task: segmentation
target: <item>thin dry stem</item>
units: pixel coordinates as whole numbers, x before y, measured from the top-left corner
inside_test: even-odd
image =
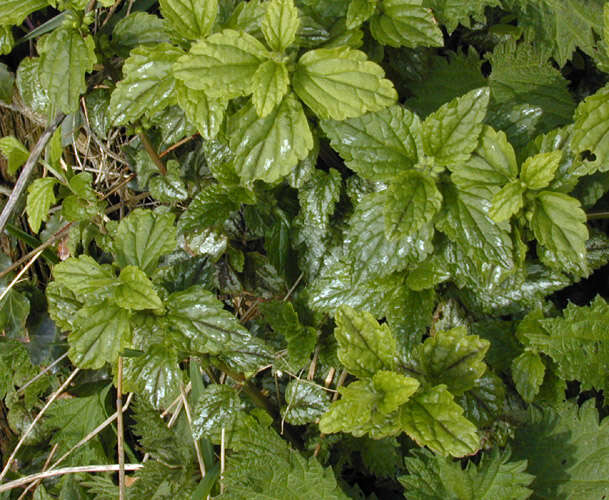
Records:
[[[191,413],[183,386],[181,386],[181,395],[186,415],[191,433],[198,462],[202,478],[205,477],[206,472],[205,465],[200,448],[198,440],[195,438],[192,423]]]
[[[21,270],[16,276],[9,284],[0,295],[0,302],[7,295],[14,285],[18,282],[21,277],[37,259],[43,251],[43,249],[41,249],[35,253],[28,263]]]
[[[221,432],[221,439],[220,462],[220,494],[222,495],[224,491],[224,483],[225,461],[225,429],[226,428],[222,427]]]
[[[17,394],[23,391],[30,385],[46,374],[46,373],[52,369],[59,363],[68,356],[68,353],[66,352],[41,371],[17,390]]]

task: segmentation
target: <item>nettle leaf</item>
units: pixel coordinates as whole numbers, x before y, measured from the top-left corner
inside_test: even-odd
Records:
[[[363,311],[357,311],[348,306],[341,306],[337,311],[335,316],[336,326],[334,334],[338,343],[338,357],[340,361],[350,373],[359,377],[371,377],[380,370],[393,368],[397,352],[395,339],[387,324],[380,325],[370,313]]]
[[[558,268],[562,268],[560,260],[565,260],[581,269],[586,267],[586,241],[589,235],[586,223],[586,215],[581,206],[579,201],[565,194],[556,192],[541,191],[535,200],[534,210],[530,222],[533,232],[538,241],[556,255],[558,259]]]
[[[129,323],[129,312],[108,301],[99,303],[85,306],[79,310],[74,323],[74,328],[68,337],[69,348],[68,353],[73,363],[80,368],[87,369],[98,369],[103,367],[106,362],[113,364],[117,359],[120,352],[131,344],[131,331]]]
[[[522,397],[525,402],[530,403],[534,400],[539,391],[544,379],[545,371],[545,366],[539,355],[532,351],[527,350],[512,361],[511,370],[514,383],[518,392]]]
[[[347,29],[354,29],[358,27],[370,18],[374,13],[377,7],[378,0],[351,0],[347,11],[346,20],[346,25]]]
[[[150,178],[148,185],[151,196],[158,201],[166,203],[172,203],[187,199],[188,193],[183,179],[180,164],[175,160],[169,160],[166,165],[167,169],[166,175],[155,175]]]
[[[288,70],[284,64],[269,60],[261,64],[253,77],[253,86],[252,101],[256,109],[258,116],[264,117],[270,113],[283,99],[288,90],[289,80]]]
[[[479,428],[483,427],[487,427],[491,425],[504,414],[504,405],[506,397],[506,388],[501,378],[492,372],[487,370],[482,377],[476,381],[476,385],[461,396],[456,399],[459,405],[463,407],[465,416]]]
[[[28,0],[24,1],[18,0],[5,0],[0,5],[0,25],[5,26],[20,25],[28,15],[49,5],[48,0]]]
[[[108,113],[113,124],[117,126],[133,122],[146,114],[151,116],[176,103],[175,79],[172,73],[172,68],[174,64],[182,54],[181,50],[166,43],[153,46],[140,46],[133,49],[123,66],[123,78],[112,93]]]
[[[116,282],[116,278],[109,264],[99,265],[92,257],[85,255],[80,255],[82,256],[70,258],[54,266],[53,271],[53,275],[58,286],[66,288],[72,292],[76,298],[83,299],[89,296],[101,297],[105,297],[111,292],[111,288],[115,286]]]
[[[167,19],[174,30],[182,36],[191,40],[195,40],[207,36],[211,31],[218,14],[218,0],[161,0],[159,1],[162,16]]]
[[[29,151],[15,136],[7,136],[0,139],[0,151],[6,159],[8,164],[8,173],[13,176],[20,167],[26,162],[29,156]]]
[[[387,190],[387,195],[384,208],[385,220],[385,232],[388,238],[393,239],[407,236],[416,232],[431,221],[442,206],[442,196],[433,178],[429,175],[413,169],[394,180]]]
[[[423,123],[423,132],[422,136],[424,149],[426,154],[433,157],[436,163],[443,166],[455,165],[468,160],[471,154],[478,144],[478,139],[483,127],[482,122],[485,117],[490,95],[489,88],[480,88],[472,91],[443,105],[436,111],[427,117]]]
[[[285,397],[286,405],[282,409],[282,414],[285,421],[294,425],[304,425],[308,423],[314,422],[318,419],[328,410],[329,404],[329,400],[328,393],[320,386],[304,381],[295,379],[289,382],[285,391]]]
[[[188,54],[181,57],[174,67],[175,77],[183,81],[187,87],[197,90],[203,90],[210,98],[217,98],[228,99],[250,94],[253,90],[252,79],[258,68],[270,55],[266,48],[255,38],[247,33],[233,30],[225,29],[193,44]]]
[[[440,385],[426,390],[416,395],[400,408],[400,426],[407,434],[421,446],[427,446],[433,451],[443,456],[451,455],[457,457],[474,454],[480,447],[480,439],[473,424],[463,416],[463,409],[454,400],[453,396],[445,386]]]
[[[40,62],[39,73],[41,82],[45,87],[49,97],[50,107],[50,114],[54,115],[57,110],[68,114],[79,110],[79,96],[86,91],[85,74],[93,70],[93,66],[97,61],[95,53],[95,44],[91,36],[82,37],[80,31],[67,27],[60,27],[39,40],[37,47],[40,55]]]
[[[527,471],[535,476],[532,487],[537,497],[542,498],[584,500],[595,498],[601,498],[609,493],[609,419],[605,418],[599,424],[599,417],[593,397],[579,406],[572,402],[561,402],[554,408],[547,406],[540,412],[532,413],[527,424],[518,428],[511,444],[515,459],[527,459],[529,464]]]
[[[34,180],[28,188],[28,194],[26,204],[26,212],[28,216],[28,221],[31,228],[34,233],[38,233],[42,222],[48,220],[49,211],[50,207],[54,204],[56,200],[54,190],[57,180],[51,177],[47,177]]]
[[[382,44],[397,47],[403,46],[412,48],[420,46],[438,47],[443,45],[443,35],[430,9],[422,6],[423,0],[382,0],[377,14],[370,19],[370,30],[373,37]]]
[[[295,6],[293,0],[270,0],[266,5],[266,12],[261,25],[262,31],[269,46],[272,50],[280,52],[283,51],[293,43],[300,25],[298,14],[298,10]]]
[[[557,170],[560,164],[562,156],[562,151],[558,150],[546,153],[539,153],[526,159],[522,165],[520,177],[529,189],[542,189],[548,186],[554,177]]]
[[[115,26],[112,32],[112,42],[119,49],[118,52],[126,58],[131,50],[141,45],[154,45],[171,41],[169,33],[167,21],[156,16],[145,12],[136,11],[120,20]]]
[[[458,327],[450,330],[437,332],[434,336],[427,338],[424,343],[414,348],[404,368],[406,372],[415,374],[422,377],[430,385],[444,384],[453,394],[459,395],[474,387],[477,381],[484,373],[487,365],[483,361],[491,343],[475,335],[468,335],[465,327]]]
[[[362,177],[372,181],[390,181],[405,170],[415,165],[422,154],[421,125],[419,118],[413,113],[397,104],[383,110],[342,121],[325,120],[320,123],[331,142],[332,147],[339,153],[349,167]]]
[[[359,116],[369,111],[377,111],[394,103],[398,96],[391,82],[384,78],[384,71],[380,66],[367,59],[366,53],[346,47],[317,49],[306,52],[299,60],[292,78],[292,86],[298,97],[322,119],[342,120]]]
[[[418,390],[420,384],[415,378],[409,377],[392,371],[382,370],[374,374],[373,379],[373,383],[376,390],[382,394],[382,399],[378,404],[379,410],[384,413],[390,413],[396,410],[402,405],[407,402],[414,393]]]
[[[524,197],[525,189],[522,185],[520,180],[514,180],[507,184],[494,195],[492,199],[492,206],[489,212],[489,217],[498,223],[507,221],[521,210],[524,205]]]
[[[156,309],[163,309],[163,303],[154,289],[152,283],[141,269],[130,264],[122,269],[118,278],[119,283],[115,290],[115,298],[116,304],[123,308],[133,310]]]
[[[176,245],[176,229],[174,225],[174,215],[170,213],[161,213],[148,210],[136,209],[120,221],[116,234],[114,244],[116,260],[120,267],[131,265],[137,266],[147,274],[151,274],[155,269],[161,257],[173,251]]]
[[[609,160],[609,148],[607,139],[609,132],[609,87],[603,87],[593,95],[589,96],[579,104],[575,112],[574,118],[573,135],[571,143],[571,147],[575,153],[589,152],[595,155],[595,160],[593,163],[595,170],[606,171]]]
[[[40,58],[35,58],[29,57],[23,59],[19,65],[16,76],[16,85],[20,95],[27,106],[31,108],[36,112],[44,115],[48,115],[49,108],[50,104],[47,90],[41,83],[39,74],[40,66]]]
[[[468,28],[472,26],[471,19],[479,22],[486,23],[485,10],[486,7],[501,7],[501,0],[470,0],[466,2],[459,0],[424,0],[423,4],[427,7],[431,8],[434,14],[440,23],[445,26],[449,34],[453,32],[457,27],[460,24]]]
[[[215,138],[218,133],[223,122],[228,102],[226,99],[217,99],[209,98],[204,91],[191,89],[185,86],[182,81],[178,81],[176,87],[177,98],[178,104],[185,114],[188,120],[194,124],[198,131],[204,139],[209,140]]]
[[[461,463],[433,454],[426,450],[413,450],[411,456],[404,459],[409,474],[398,478],[401,484],[405,487],[409,500],[430,500],[434,498],[469,500],[526,500],[534,492],[527,487],[533,482],[534,476],[525,472],[527,468],[527,460],[510,461],[511,454],[509,450],[501,450],[494,448],[492,452],[482,454],[479,465],[469,460],[466,469],[462,468]]]
[[[247,105],[231,117],[229,124],[230,145],[235,157],[234,162],[235,168],[243,183],[250,183],[256,179],[271,183],[287,175],[299,161],[304,159],[313,147],[313,138],[302,106],[292,93],[288,93],[273,111],[263,118],[259,117],[253,104]]]
[[[61,330],[72,330],[74,326],[74,320],[78,311],[83,304],[71,290],[64,285],[60,285],[56,280],[48,283],[45,292],[47,300],[49,316]]]

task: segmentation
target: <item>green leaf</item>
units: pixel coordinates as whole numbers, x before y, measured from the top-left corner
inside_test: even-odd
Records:
[[[188,88],[179,80],[176,86],[177,98],[179,106],[185,113],[188,120],[194,124],[201,135],[204,139],[209,140],[215,138],[218,133],[223,122],[225,113],[228,103],[226,100],[208,98],[206,92]]]
[[[527,158],[521,167],[521,180],[526,184],[528,189],[542,189],[548,186],[554,177],[557,170],[560,164],[562,156],[562,151],[558,150],[546,153],[540,153],[531,157]]]
[[[466,3],[461,0],[424,0],[423,4],[427,7],[431,8],[439,23],[445,26],[450,35],[457,27],[460,24],[468,28],[472,28],[472,19],[486,25],[485,7],[501,7],[501,0],[468,0]]]
[[[270,113],[283,99],[288,90],[289,80],[288,70],[284,64],[269,60],[261,64],[254,75],[252,83],[253,87],[252,100],[257,112],[258,116],[264,117]]]
[[[196,40],[207,36],[211,31],[218,14],[218,0],[160,0],[161,15],[168,20],[173,29],[182,36],[190,40]]]
[[[378,0],[352,0],[349,5],[346,18],[346,25],[347,29],[354,29],[358,27],[370,18],[374,13],[377,7]]]
[[[295,425],[304,425],[308,423],[314,422],[324,414],[328,408],[328,393],[320,386],[301,380],[294,379],[290,381],[286,387],[285,392],[285,397],[286,405],[282,409],[282,415],[286,422]]]
[[[54,190],[57,180],[50,177],[35,179],[28,188],[28,194],[26,204],[26,210],[28,217],[28,221],[31,228],[34,233],[38,233],[42,222],[48,219],[49,210],[56,200]]]
[[[168,31],[167,21],[154,15],[139,11],[141,12],[133,12],[119,21],[114,28],[112,32],[112,41],[118,48],[119,53],[127,59],[131,50],[142,45],[155,45],[171,41]]]
[[[137,266],[148,274],[154,271],[161,257],[173,251],[176,245],[176,229],[174,225],[174,215],[169,213],[161,213],[148,210],[136,209],[120,221],[116,234],[114,243],[115,247],[116,261],[121,268],[130,265]]]
[[[525,189],[522,185],[520,180],[514,180],[507,184],[492,197],[492,206],[489,212],[489,217],[494,221],[498,223],[510,220],[512,216],[518,213],[524,205],[524,196]]]
[[[253,105],[247,105],[231,117],[229,124],[230,145],[235,157],[235,168],[243,183],[250,183],[256,179],[271,183],[287,175],[299,161],[304,159],[313,147],[313,138],[302,106],[292,93],[288,93],[278,106],[264,118],[259,117]]]
[[[150,281],[142,270],[135,266],[129,265],[122,269],[119,276],[119,284],[115,291],[115,300],[117,305],[122,308],[133,310],[156,309],[163,309],[163,304]]]
[[[427,117],[423,123],[423,146],[426,154],[433,157],[436,163],[445,166],[450,166],[467,161],[478,144],[478,140],[483,128],[482,122],[486,114],[490,93],[488,88],[480,88],[472,91],[443,105],[436,111]]]
[[[0,331],[4,331],[6,336],[10,338],[18,338],[22,337],[25,330],[26,324],[30,311],[30,302],[24,294],[18,291],[13,286],[4,296],[0,302]],[[4,293],[8,285],[8,281],[5,279],[0,282],[0,293]],[[2,390],[0,390],[0,395],[2,395]]]
[[[50,106],[48,92],[45,86],[40,82],[40,58],[32,58],[28,57],[23,59],[20,63],[17,72],[16,79],[16,83],[19,93],[25,104],[36,112],[44,115],[48,115],[49,107]]]
[[[396,342],[387,324],[380,325],[370,313],[363,311],[357,311],[348,306],[341,306],[337,311],[335,316],[336,326],[334,334],[338,343],[338,357],[340,361],[350,373],[359,377],[371,377],[380,370],[392,369],[395,363],[396,352]]]
[[[29,156],[29,151],[15,136],[7,136],[0,139],[0,151],[4,156],[8,163],[8,173],[13,176],[20,167],[26,162]]]
[[[575,153],[589,152],[596,156],[593,164],[595,170],[606,171],[609,160],[609,146],[607,146],[607,139],[609,132],[609,87],[603,87],[593,95],[589,96],[579,104],[575,112],[574,119],[573,135],[571,143],[571,147]]]
[[[250,94],[253,90],[252,79],[261,63],[269,57],[268,51],[259,41],[249,34],[229,29],[225,29],[193,44],[188,54],[181,57],[174,67],[175,77],[183,81],[187,87],[197,90],[203,90],[210,98],[217,98],[228,99]]]
[[[468,460],[466,469],[462,468],[461,463],[433,454],[425,450],[412,450],[412,455],[404,460],[409,474],[398,478],[401,484],[405,487],[409,500],[456,499],[463,500],[526,500],[533,492],[528,487],[535,477],[525,472],[527,465],[527,460],[510,461],[510,451],[494,448],[492,452],[482,454],[479,464]]]
[[[589,399],[579,407],[573,402],[560,402],[555,409],[545,405],[542,412],[532,413],[528,424],[518,428],[512,444],[515,459],[527,459],[529,463],[527,471],[535,476],[532,486],[537,498],[580,500],[599,498],[609,493],[609,421],[606,417],[600,422],[594,399]]]
[[[386,182],[391,180],[410,167],[414,166],[422,155],[421,126],[419,117],[397,104],[381,111],[342,121],[325,120],[321,122],[323,130],[330,139],[332,147],[339,153],[349,167],[362,177],[369,180]]]
[[[85,74],[92,71],[97,59],[95,53],[95,44],[91,35],[83,38],[79,31],[65,27],[61,27],[40,39],[37,46],[40,57],[39,73],[41,82],[45,87],[49,97],[50,107],[50,113],[52,117],[58,110],[67,114],[77,111],[79,107],[79,98],[86,90]]]
[[[394,180],[387,190],[387,196],[384,209],[385,217],[385,232],[387,237],[391,239],[406,237],[415,233],[430,222],[441,208],[442,202],[442,197],[433,178],[427,174],[412,169]]]
[[[583,269],[586,264],[586,241],[589,235],[586,223],[586,216],[578,200],[562,193],[543,191],[536,197],[534,209],[530,223],[535,236],[540,243],[556,254],[559,260],[558,265],[562,267],[560,261],[564,260]]]
[[[88,296],[105,297],[116,284],[116,279],[110,265],[99,265],[92,257],[85,255],[80,255],[82,256],[70,258],[54,266],[53,271],[53,275],[57,284],[61,287],[65,287],[73,293],[75,297],[83,299],[88,298]]]
[[[295,6],[293,0],[270,0],[266,5],[266,12],[261,25],[262,31],[268,44],[271,49],[278,52],[282,52],[294,42],[300,25],[298,14],[298,10]]]
[[[14,87],[15,79],[14,74],[8,70],[8,67],[4,64],[0,62],[0,101],[7,103],[11,102],[14,91]],[[1,52],[1,35],[2,27],[0,27],[0,54]]]
[[[530,403],[533,401],[538,393],[543,382],[546,368],[540,357],[537,353],[527,350],[512,361],[511,370],[514,383],[518,392],[522,397],[525,402]]]
[[[129,312],[107,301],[85,306],[79,310],[74,325],[74,329],[68,337],[69,348],[68,353],[71,360],[78,367],[84,369],[100,369],[107,362],[112,364],[116,362],[120,352],[130,345],[131,337],[131,331],[129,323]]]
[[[443,35],[430,9],[422,7],[422,0],[382,0],[380,10],[370,19],[370,30],[373,37],[382,44],[397,47],[403,46],[413,48],[420,46],[438,47],[443,45]]]
[[[28,15],[47,6],[49,2],[46,0],[4,0],[0,5],[0,25],[7,26],[20,25]]]
[[[368,60],[365,53],[346,47],[325,49],[317,49],[306,52],[299,60],[292,78],[292,84],[295,92],[316,115],[323,119],[341,120],[359,116],[369,111],[376,111],[395,103],[397,94],[391,82],[383,78],[384,70],[375,63]]]
[[[376,390],[383,395],[383,399],[378,404],[379,410],[384,413],[390,413],[396,410],[402,405],[407,402],[414,393],[418,390],[420,383],[414,378],[405,376],[395,372],[382,370],[375,373],[373,377],[373,383]]]
[[[454,400],[452,395],[445,386],[439,385],[416,395],[400,408],[400,426],[407,434],[421,446],[427,446],[433,451],[443,456],[451,455],[457,457],[473,454],[480,448],[480,439],[473,424],[463,416],[463,409]]]
[[[175,160],[169,160],[167,163],[167,170],[166,175],[155,175],[149,180],[148,185],[151,196],[156,200],[166,203],[173,203],[184,200],[188,198],[188,193],[183,179],[180,164]]]
[[[491,343],[475,335],[468,335],[465,327],[458,327],[450,330],[437,332],[434,336],[427,338],[424,343],[414,348],[409,359],[405,366],[406,371],[421,377],[430,385],[444,384],[454,395],[460,395],[472,388],[476,385],[476,381],[483,375],[486,369],[484,357]]]
[[[73,292],[66,286],[53,281],[48,283],[45,292],[47,299],[49,316],[61,330],[72,330],[74,326],[74,322],[77,312],[83,304],[77,298]]]
[[[181,50],[165,42],[151,47],[141,46],[134,48],[123,66],[123,78],[112,93],[108,112],[112,123],[117,126],[126,124],[137,120],[146,114],[150,116],[176,103],[176,94],[175,90],[176,82],[171,70],[174,64],[182,54]]]

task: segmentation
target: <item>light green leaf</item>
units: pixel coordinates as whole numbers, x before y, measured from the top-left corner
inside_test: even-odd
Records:
[[[325,120],[320,123],[324,131],[329,138],[332,146],[341,156],[349,167],[362,177],[372,181],[388,182],[410,167],[414,166],[422,155],[421,126],[419,117],[397,104],[381,111],[342,121]]]
[[[34,180],[28,188],[28,194],[26,204],[26,211],[28,215],[28,221],[31,228],[34,233],[38,233],[42,222],[47,220],[50,207],[54,204],[56,200],[54,192],[54,188],[57,183],[56,179],[49,177]]]
[[[407,434],[421,446],[427,446],[433,451],[444,456],[450,455],[457,457],[474,454],[480,447],[480,439],[473,424],[463,416],[463,409],[454,400],[452,395],[445,386],[439,385],[414,396],[400,408],[400,426]]]
[[[302,106],[291,92],[284,97],[282,102],[269,114],[263,118],[259,117],[253,105],[246,106],[230,118],[229,126],[230,142],[235,158],[235,168],[243,183],[249,183],[256,180],[262,180],[266,182],[273,182],[287,175],[296,165],[299,161],[304,159],[313,147],[313,138]]]
[[[244,32],[226,29],[194,44],[187,55],[182,56],[174,66],[174,72],[177,79],[182,80],[187,87],[197,90],[203,90],[210,98],[217,98],[228,99],[250,94],[253,90],[252,79],[261,63],[269,57],[269,52],[256,38]]]
[[[137,209],[132,212],[119,223],[115,239],[116,261],[121,268],[130,265],[137,266],[149,275],[154,271],[160,258],[174,250],[176,245],[176,229],[174,225],[174,215],[170,213],[160,213],[149,210]]]
[[[129,323],[129,312],[107,301],[91,305],[87,305],[79,310],[74,325],[74,329],[68,337],[69,348],[68,353],[71,360],[78,367],[84,369],[98,369],[103,367],[106,362],[113,364],[117,361],[119,353],[130,345],[131,337],[131,331]]]
[[[182,36],[190,40],[196,40],[207,36],[211,31],[218,14],[218,0],[160,0],[161,15],[168,20],[173,29]]]
[[[56,280],[48,283],[45,292],[47,300],[49,317],[55,322],[57,327],[63,330],[72,330],[77,312],[83,304],[71,290],[64,285],[60,285]]]
[[[370,18],[374,13],[377,7],[378,0],[351,0],[348,9],[346,19],[346,25],[347,29],[354,29],[358,27]]]
[[[29,156],[29,151],[15,136],[7,136],[0,139],[0,151],[6,159],[8,164],[8,173],[13,176],[20,167],[26,162]]]
[[[511,366],[512,378],[518,392],[526,403],[531,403],[539,392],[541,385],[543,382],[546,368],[538,353],[527,350],[513,360]]]
[[[7,26],[20,25],[27,16],[32,13],[47,6],[49,1],[45,0],[3,0],[0,4],[0,25]]]
[[[546,153],[540,153],[526,159],[521,167],[521,180],[526,184],[529,189],[542,189],[548,186],[554,177],[557,170],[560,164],[562,156],[562,151],[559,150]]]
[[[422,7],[422,0],[382,0],[379,12],[370,19],[370,30],[373,37],[382,44],[397,47],[403,46],[413,48],[421,46],[434,47],[440,47],[444,43],[442,32],[430,9]]]
[[[188,199],[188,192],[185,183],[180,165],[176,160],[169,160],[166,165],[167,171],[165,175],[155,175],[150,178],[148,185],[150,194],[154,199],[163,203],[173,203]]]
[[[543,191],[536,197],[534,209],[530,222],[534,235],[541,244],[556,254],[559,260],[566,260],[581,268],[586,267],[586,241],[589,235],[586,223],[586,214],[582,209],[579,201],[565,194],[556,192]]]
[[[0,25],[0,55],[6,55],[11,53],[13,49],[15,42],[13,35],[12,28],[8,26],[4,26]],[[1,97],[4,92],[0,91],[0,100],[10,101],[11,100]],[[0,85],[1,88],[4,85]]]
[[[40,58],[25,57],[20,63],[17,71],[16,80],[16,85],[20,95],[26,105],[36,112],[44,115],[48,115],[50,103],[47,89],[42,84],[40,78]]]
[[[418,390],[420,384],[415,378],[409,377],[392,371],[382,370],[375,373],[373,377],[373,383],[376,390],[382,394],[382,399],[378,404],[379,410],[384,413],[390,413],[396,410],[403,404],[407,402],[414,393]]]
[[[253,77],[253,86],[252,101],[256,109],[258,116],[264,117],[270,113],[283,99],[288,90],[289,80],[289,76],[285,64],[269,60],[261,64]]]
[[[178,104],[185,113],[188,120],[194,124],[198,131],[205,140],[210,140],[216,137],[223,122],[226,109],[228,104],[228,100],[208,98],[206,92],[188,88],[182,81],[178,81],[176,87]]]
[[[0,102],[11,103],[14,91],[15,77],[13,73],[9,71],[7,66],[3,63],[0,63]],[[2,52],[2,48],[1,37],[2,27],[0,27],[0,53]]]
[[[578,105],[575,112],[574,119],[573,135],[571,143],[572,148],[575,153],[590,152],[596,157],[593,163],[595,170],[607,171],[609,160],[609,86],[605,86],[592,95],[588,97]]]
[[[478,144],[478,139],[483,127],[482,123],[486,114],[490,93],[488,88],[478,88],[445,104],[426,118],[423,124],[423,145],[426,154],[433,157],[438,165],[449,166],[469,160],[471,154]]]
[[[442,197],[433,178],[427,174],[412,169],[399,177],[388,187],[384,210],[385,216],[385,232],[388,238],[392,239],[406,237],[415,233],[431,221],[442,205]]]
[[[303,425],[313,422],[322,416],[327,410],[329,406],[329,400],[328,393],[320,386],[302,380],[294,379],[289,382],[285,390],[285,397],[286,405],[282,409],[282,415],[288,423],[295,425]]]
[[[520,211],[524,204],[524,196],[525,189],[522,185],[520,180],[514,180],[507,184],[492,197],[492,206],[489,212],[489,217],[498,223],[510,220],[511,217]]]
[[[135,266],[129,265],[122,269],[119,276],[119,284],[115,291],[115,300],[117,305],[122,308],[134,310],[155,309],[163,309],[163,304],[150,281],[142,270]]]
[[[132,50],[123,67],[124,78],[117,85],[111,96],[109,111],[110,118],[114,125],[123,125],[135,121],[146,114],[152,115],[176,103],[175,87],[176,82],[172,72],[173,65],[178,59],[182,53],[180,49],[165,43],[152,46],[139,46]]]
[[[116,283],[116,278],[110,265],[100,265],[91,257],[87,255],[80,255],[82,256],[69,258],[53,267],[53,276],[57,285],[68,288],[75,296],[75,298],[84,299],[91,295],[97,297],[104,297],[108,295]]]
[[[395,363],[396,349],[396,342],[387,324],[380,325],[370,313],[363,311],[357,311],[348,306],[341,306],[337,311],[335,316],[336,326],[334,332],[338,345],[338,357],[340,361],[350,373],[359,377],[371,377],[380,370],[392,369]]]
[[[424,343],[414,348],[405,369],[409,373],[420,374],[427,383],[433,386],[443,383],[454,395],[460,395],[475,386],[477,381],[484,373],[486,369],[484,358],[490,346],[490,342],[475,335],[468,335],[465,327],[458,327],[450,330],[437,332],[434,336],[426,339]]]
[[[39,40],[37,46],[40,57],[39,73],[41,82],[45,87],[49,97],[51,115],[60,110],[67,114],[77,111],[79,107],[79,98],[86,90],[85,74],[93,70],[93,66],[97,61],[95,53],[95,44],[91,36],[82,37],[79,31],[66,27],[60,27]]]
[[[293,43],[300,25],[298,14],[298,10],[295,6],[293,0],[270,0],[266,5],[266,12],[261,25],[262,31],[268,44],[271,49],[278,52],[282,52]]]
[[[339,120],[359,116],[369,111],[377,111],[394,103],[398,96],[391,82],[383,78],[384,72],[380,66],[368,60],[365,53],[345,47],[327,49],[317,49],[306,52],[298,61],[297,68],[292,78],[292,83],[295,93],[321,118]]]

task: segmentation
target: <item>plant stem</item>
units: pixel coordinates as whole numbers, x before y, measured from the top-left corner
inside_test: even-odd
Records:
[[[165,165],[154,148],[146,134],[142,132],[138,134],[138,135],[146,151],[150,157],[159,169],[161,175],[166,176],[167,172]]]
[[[607,211],[604,211],[600,212],[596,212],[588,213],[587,215],[587,219],[590,220],[596,220],[609,219],[609,212]]]

